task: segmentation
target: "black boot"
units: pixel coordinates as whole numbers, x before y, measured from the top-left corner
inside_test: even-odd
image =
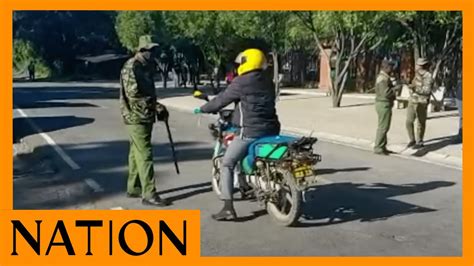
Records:
[[[224,206],[222,210],[218,213],[211,216],[214,220],[220,221],[227,220],[235,220],[237,217],[235,210],[233,206],[233,201],[231,200],[224,200]]]
[[[171,205],[171,203],[169,200],[161,198],[158,194],[155,194],[152,198],[148,199],[143,199],[141,204],[151,206],[163,207]]]
[[[419,143],[418,141],[414,147],[416,149],[420,149],[424,148],[424,142],[423,141],[419,141]]]

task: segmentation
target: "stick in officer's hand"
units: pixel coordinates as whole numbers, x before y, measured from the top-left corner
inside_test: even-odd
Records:
[[[165,123],[168,135],[169,141],[171,146],[173,159],[174,161],[176,172],[179,176],[180,173],[177,159],[175,149],[174,144],[170,130],[169,123],[168,124],[168,119],[165,119]]]
[[[156,111],[157,119],[158,121],[162,121],[164,122],[166,127],[169,140],[172,151],[172,154],[175,166],[176,171],[179,176],[180,173],[177,158],[173,140],[172,137],[169,125],[169,114],[166,108],[162,105],[158,103],[157,104],[157,109],[156,107],[157,113]]]

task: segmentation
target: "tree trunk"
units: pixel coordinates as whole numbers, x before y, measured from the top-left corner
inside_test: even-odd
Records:
[[[356,88],[360,93],[364,93],[365,91],[366,84],[367,70],[367,66],[366,68],[367,62],[367,56],[368,55],[364,54],[363,55],[359,55],[356,60]]]
[[[172,70],[174,84],[175,88],[179,88],[180,86],[180,78],[178,74],[174,68]]]
[[[289,63],[290,61],[290,74],[289,72],[290,79],[290,83],[293,84],[295,80],[295,73],[297,69],[298,68],[294,65],[298,63],[298,59],[295,60],[295,56],[294,52],[290,52],[285,56],[286,58],[286,63]]]
[[[375,81],[375,77],[373,80],[372,77],[373,76],[375,76],[375,72],[373,75],[371,75],[371,70],[372,72],[374,71],[372,67],[370,66],[372,65],[374,60],[372,59],[374,58],[373,53],[374,52],[370,51],[366,53],[366,57],[365,68],[366,69],[364,79],[364,87],[365,89],[374,87],[373,86],[372,81]]]
[[[333,108],[339,108],[341,106],[342,98],[343,94],[338,92],[341,92],[342,87],[338,87],[336,88],[335,89],[335,93],[332,94],[332,104]]]
[[[331,96],[332,98],[332,104],[333,108],[337,108],[340,107],[340,102],[338,98],[338,93],[334,92],[337,91],[337,87],[336,87],[337,85],[333,83],[333,92]]]
[[[278,56],[277,52],[274,50],[273,52],[272,50],[273,66],[274,66],[273,71],[274,76],[273,78],[275,86],[276,97],[277,101],[278,101],[280,93],[280,89],[278,77],[279,73],[279,69]]]
[[[419,39],[415,36],[413,38],[413,60],[415,63],[418,59],[418,58],[422,57],[420,49]]]
[[[414,57],[413,50],[407,49],[403,49],[401,53],[400,72],[400,78],[405,81],[407,82],[411,82],[411,81],[414,77],[414,65],[415,61]]]
[[[305,73],[306,75],[305,67],[306,69],[306,64],[303,65],[305,66],[301,69],[300,70],[300,83],[303,87],[305,84],[305,77],[306,79],[305,75],[306,77]]]
[[[300,76],[300,82],[301,86],[303,86],[305,85],[306,73],[306,68],[307,62],[306,58],[302,52],[300,55]]]
[[[166,74],[163,70],[162,74],[163,86],[164,89],[168,88],[167,87],[167,72]]]

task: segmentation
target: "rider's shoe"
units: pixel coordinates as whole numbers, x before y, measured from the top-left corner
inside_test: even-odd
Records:
[[[214,220],[221,221],[231,220],[235,220],[237,217],[233,204],[232,200],[224,200],[224,206],[222,210],[218,213],[211,216]]]

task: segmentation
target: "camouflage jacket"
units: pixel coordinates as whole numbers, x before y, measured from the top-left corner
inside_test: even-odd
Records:
[[[120,103],[121,113],[124,120],[125,124],[147,124],[156,122],[156,95],[153,76],[156,68],[152,63],[147,64],[140,60],[138,56],[135,56],[127,61],[124,65],[121,71],[120,80],[121,85],[120,92]]]
[[[382,71],[381,71],[377,77],[375,87],[376,98],[374,99],[378,102],[386,102],[392,104],[396,98],[395,88],[394,87],[391,80],[389,75]]]
[[[431,95],[432,90],[433,82],[432,74],[428,71],[418,70],[416,73],[415,77],[412,82],[411,86],[412,90],[411,92],[410,101],[413,103],[423,103],[427,104]]]

